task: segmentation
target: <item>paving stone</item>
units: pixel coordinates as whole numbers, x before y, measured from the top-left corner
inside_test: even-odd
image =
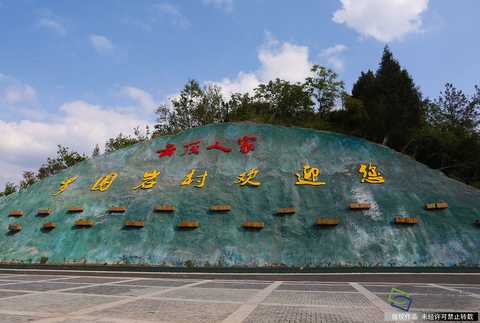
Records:
[[[10,280],[0,280],[0,285],[7,284],[9,284],[14,282],[16,281]]]
[[[130,286],[108,285],[103,285],[99,286],[93,286],[81,288],[73,289],[75,290],[65,291],[65,293],[72,293],[79,294],[77,293],[86,294],[108,295],[123,296],[137,296],[145,294],[148,291],[150,291],[155,288],[152,288],[136,286]],[[161,290],[161,288],[159,289],[156,290]]]
[[[0,314],[0,323],[30,322],[49,316],[55,317],[67,315],[65,319],[58,321],[64,323],[93,323],[98,322],[117,323],[122,320],[161,322],[221,322],[260,291],[269,286],[269,282],[259,281],[217,280],[190,287],[173,290],[159,295],[148,295],[152,292],[162,291],[192,283],[199,280],[175,279],[140,279],[131,281],[127,278],[116,277],[67,277],[49,282],[37,281],[59,276],[29,275],[21,275],[22,280],[17,282],[19,275],[0,277],[0,312],[11,314]],[[267,296],[247,318],[244,322],[333,322],[384,322],[384,314],[363,295],[346,283],[296,282],[284,282]],[[410,313],[417,311],[480,311],[480,300],[467,294],[480,291],[480,285],[447,285],[460,290],[456,292],[434,287],[426,284],[401,284],[395,285],[368,283],[360,283],[386,302],[389,290],[393,287],[412,293],[413,302]],[[69,316],[67,314],[111,302],[115,306],[79,316]],[[119,305],[114,303],[124,299],[128,300],[126,304]],[[77,289],[61,292],[57,290],[72,287]],[[147,298],[128,298],[147,294]],[[22,289],[31,290],[32,294],[21,292]],[[1,285],[5,281],[12,285]],[[37,282],[27,282],[30,278]],[[23,312],[27,315],[14,315]]]
[[[438,309],[453,310],[462,311],[460,310],[469,311],[476,311],[480,310],[480,299],[473,297],[459,294],[457,295],[412,295],[412,302],[411,309]],[[388,295],[383,294],[377,295],[381,298],[387,302]]]
[[[37,320],[42,319],[42,317],[37,317],[25,315],[14,315],[4,314],[0,314],[0,323],[24,323],[31,322]]]
[[[75,278],[67,278],[55,281],[60,282],[77,283],[94,284],[113,283],[122,281],[129,280],[129,278],[120,278],[100,277],[79,277]]]
[[[351,286],[346,284],[345,285],[339,284],[295,284],[283,283],[275,290],[285,290],[308,291],[337,291],[354,292],[358,291]]]
[[[224,319],[238,308],[241,304],[215,304],[201,303],[182,301],[172,301],[145,299],[132,302],[115,307],[101,310],[97,312],[91,313],[88,315],[95,316],[114,318],[131,319],[183,323],[189,323],[218,322]]]
[[[208,283],[201,284],[196,286],[196,287],[201,288],[214,288],[233,289],[263,289],[269,286],[270,284],[265,283],[265,284],[254,283],[232,282],[206,282]]]
[[[116,283],[116,284],[137,286],[135,285],[144,286],[150,286],[171,287],[177,287],[197,282],[198,281],[193,281],[171,280],[149,279],[140,279],[142,280],[138,280],[126,282],[120,282]]]
[[[354,323],[366,322],[370,323],[379,322],[384,322],[384,314],[375,308],[363,309],[353,309],[343,308],[340,310],[333,310],[330,308],[316,308],[308,307],[286,306],[273,306],[259,305],[247,318],[243,323],[258,323],[256,322],[269,323],[285,322],[294,323],[314,323],[333,323],[337,322]]]
[[[265,303],[292,304],[307,305],[323,305],[343,307],[354,306],[371,307],[374,305],[369,302],[367,298],[360,294],[346,293],[339,294],[322,292],[309,293],[299,292],[290,292],[274,291],[262,302]]]
[[[92,306],[110,302],[117,301],[119,298],[114,298],[101,296],[79,295],[69,295],[64,293],[60,294],[45,294],[41,293],[39,294],[28,294],[21,297],[21,299],[17,298],[5,299],[0,299],[0,310],[11,311],[20,311],[46,313],[52,313],[63,314],[87,308]]]
[[[475,294],[480,295],[480,287],[452,287],[459,290],[460,290],[465,293],[471,293]]]
[[[49,283],[45,282],[32,282],[30,283],[21,283],[5,285],[0,286],[1,289],[16,290],[39,291],[43,291],[56,290],[75,287],[79,286],[75,284],[61,283],[53,282]]]
[[[374,293],[390,293],[392,288],[396,288],[411,294],[431,294],[435,295],[452,294],[460,294],[457,292],[448,290],[440,288],[429,286],[409,285],[405,285],[379,286],[371,285],[369,286],[363,285],[365,288]]]
[[[103,323],[118,323],[118,321],[113,320],[109,320],[101,319],[103,320],[98,319],[86,318],[69,318],[71,319],[66,319],[61,321],[61,323]]]
[[[62,278],[62,276],[46,275],[28,275],[20,274],[18,275],[13,275],[2,277],[1,276],[1,280],[22,281],[36,281],[47,280],[51,279]]]
[[[244,302],[258,292],[258,290],[251,290],[229,289],[209,288],[211,289],[201,288],[194,288],[192,287],[165,293],[158,296],[164,298],[180,298],[191,299],[218,301]]]
[[[0,298],[10,297],[13,296],[22,295],[27,294],[23,292],[7,291],[0,291]]]
[[[233,283],[252,284],[265,284],[270,285],[275,282],[274,281],[262,280],[249,280],[245,279],[239,280],[229,280],[215,279],[214,283]],[[302,282],[297,282],[300,283]]]

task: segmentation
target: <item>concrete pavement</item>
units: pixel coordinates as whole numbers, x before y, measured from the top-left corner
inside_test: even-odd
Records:
[[[0,272],[0,322],[78,322],[122,322],[126,323],[137,322],[384,322],[385,316],[398,311],[387,303],[388,292],[394,286],[412,294],[412,312],[437,311],[480,311],[480,285],[474,282],[460,283],[425,281],[431,276],[423,277],[421,282],[414,280],[417,275],[371,275],[372,282],[355,279],[367,275],[328,275],[330,280],[312,281],[280,280],[273,276],[269,279],[254,279],[248,278],[230,280],[220,276],[215,279],[205,279],[201,277],[180,277],[173,275],[168,278],[146,278],[127,273],[131,276],[91,274],[87,276],[74,273],[53,274],[49,272],[20,274]],[[401,277],[402,282],[389,281],[397,276]],[[378,276],[386,278],[379,281]],[[404,282],[409,276],[410,282]]]

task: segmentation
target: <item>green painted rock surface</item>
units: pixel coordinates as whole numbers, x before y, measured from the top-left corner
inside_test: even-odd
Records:
[[[361,139],[327,132],[253,124],[221,124],[192,129],[176,136],[159,138],[84,162],[33,185],[28,189],[0,200],[0,261],[5,262],[39,262],[48,258],[48,263],[132,263],[174,266],[182,266],[187,262],[197,266],[213,265],[226,266],[265,266],[279,264],[290,266],[333,266],[337,265],[424,266],[480,265],[480,228],[472,224],[480,215],[480,192],[387,148]],[[295,185],[295,172],[301,172],[304,162],[321,169],[319,179],[327,184],[318,187]],[[385,178],[385,184],[361,184],[358,169],[360,162],[375,162]],[[208,171],[205,187],[179,186],[182,179],[193,167],[200,173]],[[262,182],[260,187],[241,187],[234,182],[239,174],[254,167],[260,171],[255,180]],[[113,171],[120,175],[106,192],[91,191],[90,187],[97,178]],[[143,172],[159,169],[158,185],[149,190],[133,190],[143,177]],[[247,134],[257,136],[256,149],[248,154],[241,154],[237,139]],[[340,225],[328,228],[314,227],[317,216],[340,218]],[[415,216],[419,221],[418,225],[404,226],[392,224],[396,215]],[[202,140],[199,155],[184,155],[182,145],[197,140]],[[80,176],[63,194],[52,196],[62,181],[71,176]],[[264,221],[264,230],[250,232],[240,226],[247,220]],[[175,156],[160,158],[156,152],[168,143],[177,144]],[[176,225],[180,220],[198,220],[200,227],[194,230],[179,230]],[[447,201],[449,209],[436,211],[425,211],[425,203]],[[365,211],[350,211],[347,206],[352,202],[371,202],[372,209]],[[177,207],[175,213],[153,213],[155,204],[172,204]],[[226,213],[211,213],[209,207],[215,204],[230,204],[233,211]],[[205,148],[217,140],[232,149],[231,154]],[[125,229],[123,223],[127,220],[145,220],[145,227],[141,229]],[[92,218],[96,224],[90,228],[76,228],[73,223],[80,218]],[[276,210],[282,207],[295,207],[298,211],[292,215],[277,216]],[[119,205],[129,209],[124,214],[108,214],[108,208]],[[8,233],[8,225],[14,222],[20,223],[23,230],[14,234]],[[54,212],[48,217],[35,216],[38,208],[51,208]],[[79,204],[86,210],[79,214],[68,214],[67,208]],[[42,231],[42,223],[56,221],[57,227],[50,231]],[[25,215],[19,218],[8,217],[9,212],[16,209],[23,210]]]

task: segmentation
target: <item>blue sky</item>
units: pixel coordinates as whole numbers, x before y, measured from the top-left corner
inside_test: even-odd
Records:
[[[480,81],[479,44],[477,40],[479,0],[338,0],[282,1],[259,0],[123,1],[106,0],[66,1],[0,0],[0,150],[0,187],[8,180],[18,181],[23,170],[37,169],[46,158],[54,154],[57,144],[64,144],[90,154],[96,143],[103,144],[106,139],[120,132],[130,133],[133,126],[151,124],[154,119],[154,108],[179,91],[188,79],[195,78],[204,84],[215,83],[225,88],[225,95],[234,91],[249,91],[259,83],[277,77],[297,82],[307,76],[311,64],[321,64],[336,70],[349,89],[362,71],[377,68],[383,45],[388,44],[399,61],[411,74],[425,96],[435,97],[447,81],[469,93]]]

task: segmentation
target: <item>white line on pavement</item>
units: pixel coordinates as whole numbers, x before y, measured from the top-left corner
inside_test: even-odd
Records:
[[[402,313],[401,311],[396,309],[389,304],[385,302],[379,297],[358,283],[352,282],[349,284],[356,289],[361,293],[378,308],[383,312],[385,316],[395,314]],[[401,321],[404,322],[414,322],[412,321]]]
[[[462,290],[450,287],[448,287],[436,284],[429,284],[430,286],[440,288],[446,290],[457,292],[466,295],[471,296],[476,298],[480,298],[480,295],[475,293],[471,292],[462,291]]]
[[[48,323],[61,322],[73,316],[85,315],[94,312],[103,310],[133,302],[142,299],[143,297],[147,297],[159,295],[169,292],[191,287],[211,281],[209,280],[203,280],[201,281],[177,287],[168,288],[160,291],[157,291],[140,296],[135,297],[131,297],[124,299],[112,302],[102,304],[95,306],[90,307],[74,312],[68,313],[64,315],[52,318],[43,319],[33,322],[40,323]]]
[[[229,315],[226,319],[221,322],[223,323],[239,323],[244,321],[255,309],[258,305],[260,303],[268,297],[276,288],[282,284],[282,281],[276,281],[264,289],[260,291],[254,295],[249,299],[234,312]]]

